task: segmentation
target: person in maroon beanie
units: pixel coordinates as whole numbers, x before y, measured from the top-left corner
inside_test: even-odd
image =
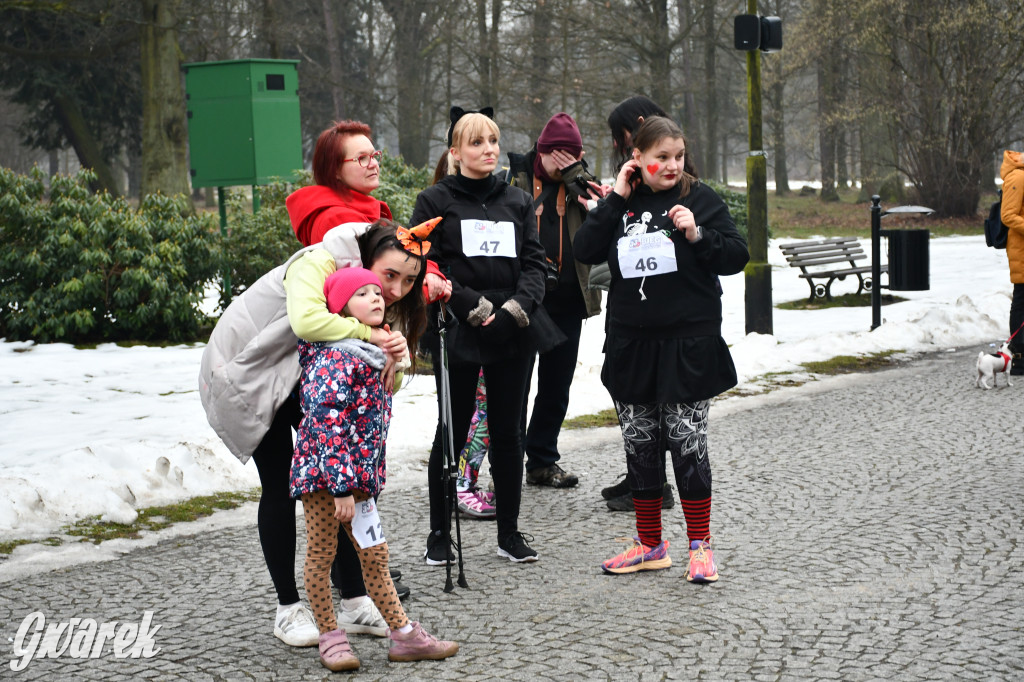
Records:
[[[567,412],[571,385],[576,365],[583,321],[601,311],[601,292],[589,286],[590,266],[577,262],[573,253],[572,241],[588,213],[582,201],[590,199],[587,189],[589,182],[598,182],[583,159],[583,142],[575,120],[568,113],[560,112],[552,116],[541,131],[533,150],[526,154],[508,154],[510,164],[509,183],[531,193],[535,207],[537,231],[546,256],[546,291],[542,304],[551,318],[567,337],[567,341],[538,356],[537,389],[532,412],[527,426],[525,401],[523,408],[523,427],[526,456],[526,481],[531,484],[563,488],[575,486],[579,477],[561,468],[557,444],[561,427]],[[529,384],[525,399],[529,397]]]

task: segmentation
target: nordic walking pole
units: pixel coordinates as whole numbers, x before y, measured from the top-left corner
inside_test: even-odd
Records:
[[[445,313],[445,305],[442,300],[439,308],[438,321],[440,348],[440,387],[441,393],[439,397],[441,409],[442,445],[443,457],[442,478],[444,501],[445,527],[443,532],[446,556],[449,549],[452,545],[451,536],[451,520],[454,512],[456,531],[456,541],[454,545],[457,553],[459,573],[457,582],[460,587],[469,587],[464,572],[460,521],[455,506],[455,495],[457,471],[454,455],[450,385],[447,348],[447,321]],[[449,594],[454,589],[451,573],[451,562],[446,560],[446,580],[444,591]]]

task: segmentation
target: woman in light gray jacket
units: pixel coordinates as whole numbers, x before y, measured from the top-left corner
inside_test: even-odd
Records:
[[[422,294],[423,269],[419,258],[406,252],[396,237],[394,224],[347,223],[329,230],[322,243],[302,249],[282,265],[263,276],[230,304],[217,324],[202,357],[199,380],[200,396],[210,423],[230,451],[244,463],[253,457],[263,485],[258,518],[261,547],[279,599],[274,634],[291,646],[316,646],[320,634],[308,610],[300,602],[294,577],[295,543],[295,502],[290,497],[288,483],[292,450],[292,430],[301,419],[296,390],[300,372],[297,351],[298,336],[313,341],[351,337],[360,338],[390,351],[416,340],[425,318]],[[322,283],[336,268],[366,266],[381,278],[391,334],[354,324],[327,311]],[[375,622],[367,622],[361,608],[347,629],[383,636],[387,633]],[[307,308],[296,311],[297,301]]]

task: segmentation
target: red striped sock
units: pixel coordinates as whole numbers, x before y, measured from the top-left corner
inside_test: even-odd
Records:
[[[709,530],[711,510],[711,495],[701,500],[692,500],[680,499],[686,521],[688,541],[703,540],[710,534]]]
[[[654,547],[662,542],[662,521],[661,517],[662,501],[661,497],[654,499],[639,499],[633,498],[636,515],[637,532],[641,542],[648,547]]]

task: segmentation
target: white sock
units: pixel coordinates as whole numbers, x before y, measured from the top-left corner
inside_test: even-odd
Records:
[[[413,630],[413,626],[411,622],[410,622],[398,629],[398,633],[399,632],[403,634],[407,634]]]
[[[341,605],[343,610],[348,611],[354,610],[360,606],[365,602],[371,601],[367,595],[363,595],[355,598],[341,600]]]
[[[290,610],[297,604],[300,602],[294,602],[296,603],[285,605],[277,605],[276,619],[280,619],[284,613]]]

